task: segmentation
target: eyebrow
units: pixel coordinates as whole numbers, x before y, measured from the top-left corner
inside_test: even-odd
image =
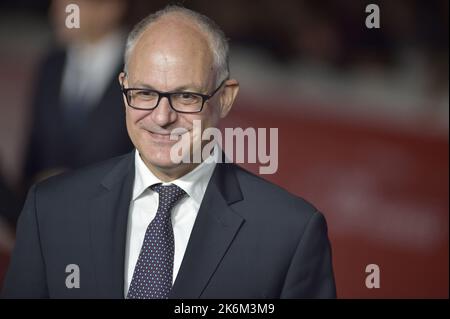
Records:
[[[167,92],[196,92],[201,93],[202,91],[202,89],[201,88],[196,86],[197,85],[181,85],[183,86],[179,86]],[[143,82],[138,81],[135,86],[132,87],[135,88],[140,88],[157,91],[161,92],[149,84],[141,83]]]

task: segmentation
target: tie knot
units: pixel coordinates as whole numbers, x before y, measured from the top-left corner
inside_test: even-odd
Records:
[[[164,210],[169,211],[176,203],[178,201],[186,194],[184,190],[174,184],[166,185],[158,184],[154,185],[150,188],[159,194],[159,207]]]

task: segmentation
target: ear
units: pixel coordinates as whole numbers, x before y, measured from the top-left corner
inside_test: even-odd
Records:
[[[119,84],[122,86],[124,86],[124,83],[126,79],[126,76],[125,71],[124,73],[123,71],[119,73],[118,78]]]
[[[232,107],[236,97],[239,91],[239,83],[237,80],[233,79],[229,79],[224,83],[224,87],[221,95],[220,96],[220,117],[223,118],[227,116]]]
[[[118,76],[118,80],[121,87],[125,87],[126,78],[126,74],[124,72],[120,72],[120,74]],[[126,110],[127,105],[127,101],[125,96],[122,93],[122,96],[125,108]]]

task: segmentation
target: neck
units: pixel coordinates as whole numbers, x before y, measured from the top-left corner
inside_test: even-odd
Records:
[[[200,163],[183,163],[175,167],[168,168],[164,167],[157,167],[147,162],[143,159],[146,166],[155,176],[163,182],[167,183],[177,179],[187,174],[196,168]]]

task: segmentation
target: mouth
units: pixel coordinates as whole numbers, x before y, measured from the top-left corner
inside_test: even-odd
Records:
[[[176,143],[181,137],[182,136],[178,134],[174,134],[175,139],[170,139],[171,135],[169,131],[169,133],[158,133],[146,130],[145,131],[154,141],[162,143]]]

